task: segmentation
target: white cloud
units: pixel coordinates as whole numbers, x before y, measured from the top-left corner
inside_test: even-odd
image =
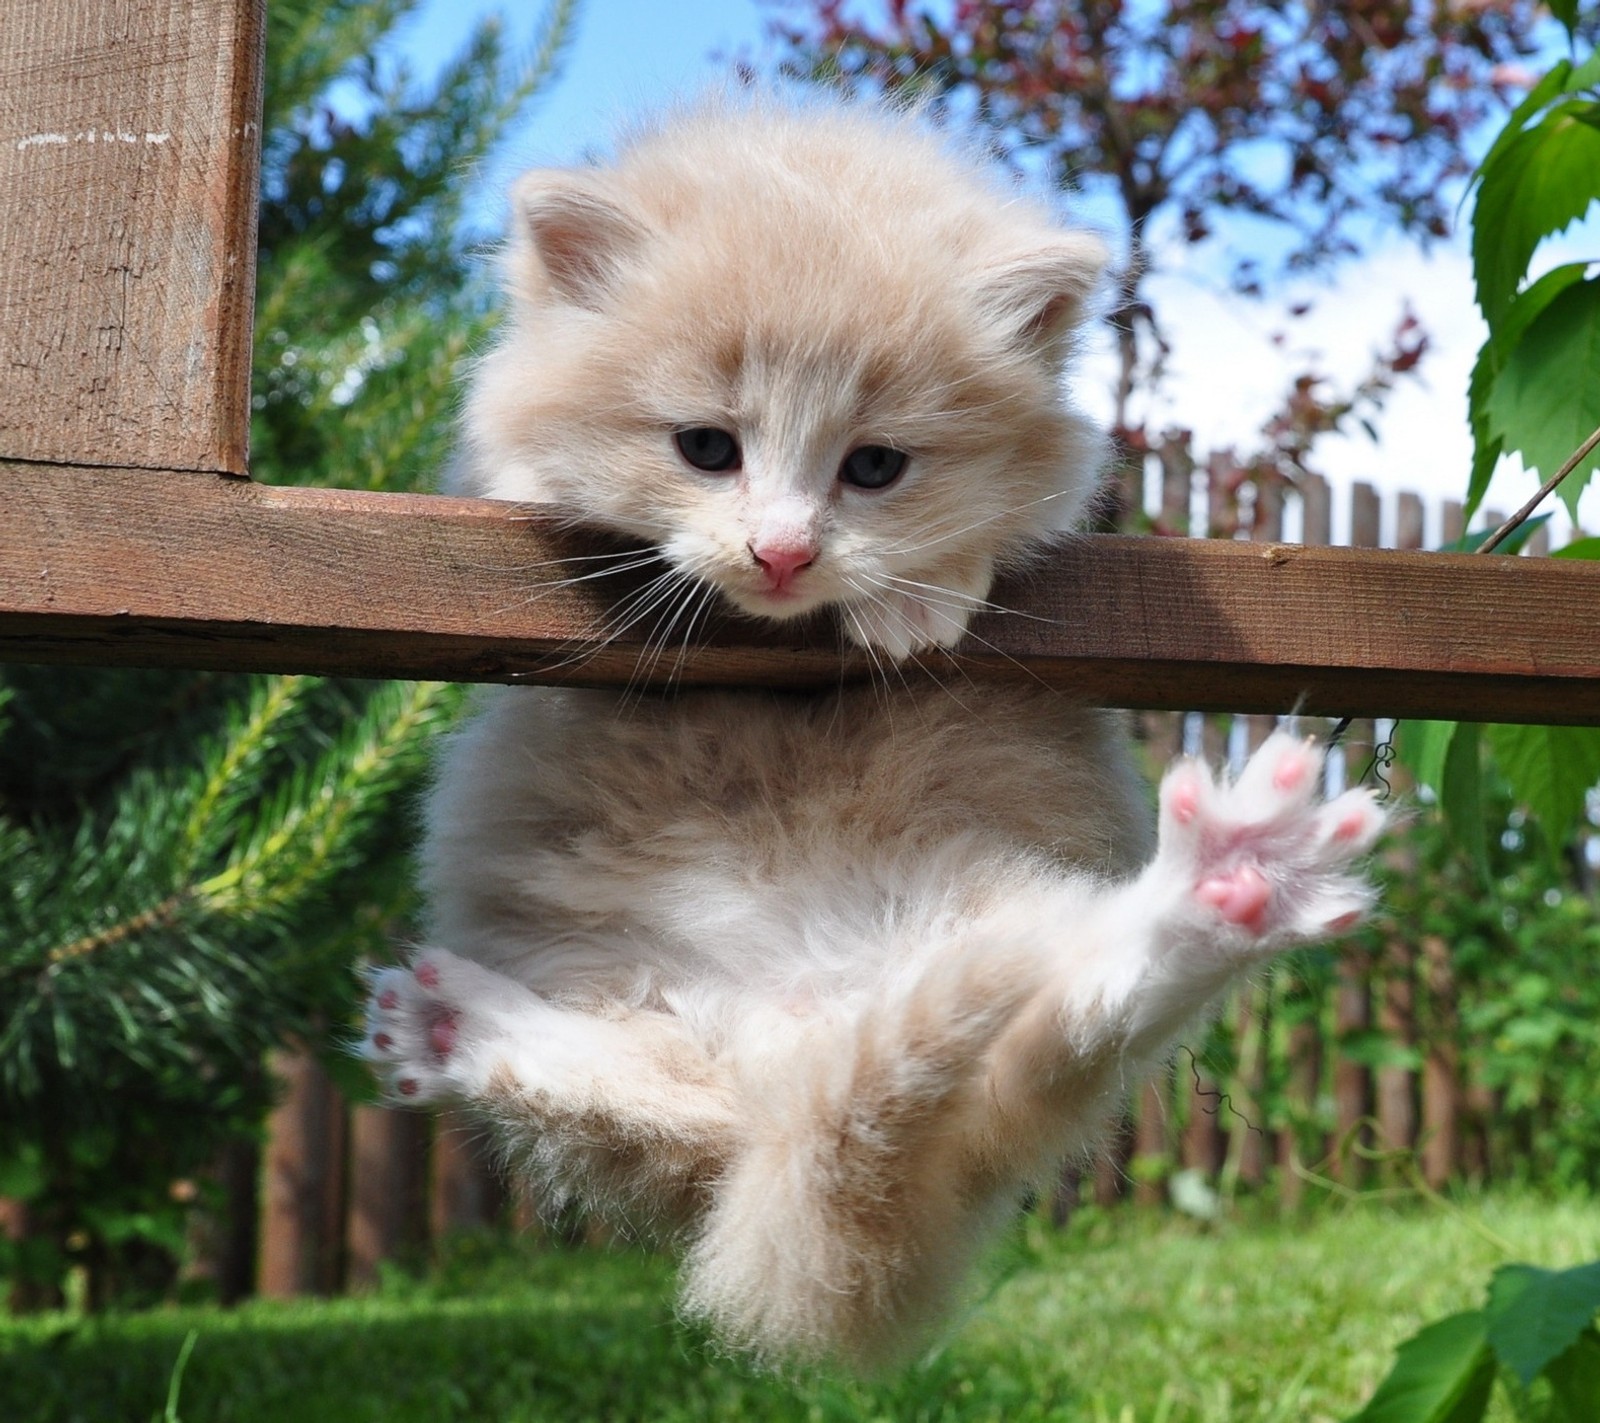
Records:
[[[1335,535],[1344,536],[1350,484],[1362,479],[1385,491],[1386,518],[1392,518],[1393,493],[1417,492],[1429,509],[1428,542],[1439,540],[1439,505],[1465,497],[1473,450],[1466,418],[1466,384],[1485,330],[1473,300],[1470,261],[1462,245],[1439,245],[1430,255],[1396,238],[1339,269],[1332,280],[1300,282],[1270,304],[1230,294],[1182,249],[1149,278],[1148,293],[1172,345],[1166,389],[1151,411],[1154,425],[1173,424],[1193,429],[1202,449],[1234,444],[1249,449],[1262,423],[1276,410],[1294,377],[1309,368],[1327,376],[1332,391],[1346,392],[1367,374],[1409,304],[1431,340],[1417,372],[1398,381],[1378,422],[1376,443],[1363,433],[1329,438],[1317,448],[1316,460],[1335,490]],[[1504,462],[1493,480],[1485,507],[1510,513],[1534,493],[1539,483],[1514,460]],[[1114,365],[1108,340],[1089,353],[1079,385],[1092,412],[1105,413],[1092,387],[1109,381]],[[1590,530],[1600,528],[1599,483],[1588,488],[1580,505],[1581,522]],[[1570,237],[1543,254],[1538,268],[1583,255]],[[1572,525],[1553,498],[1555,542],[1564,542]],[[1299,301],[1312,303],[1307,315],[1291,319],[1287,310]],[[1286,334],[1282,346],[1272,340],[1275,331]]]

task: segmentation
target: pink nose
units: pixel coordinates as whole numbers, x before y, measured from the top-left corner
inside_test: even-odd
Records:
[[[776,543],[762,546],[750,545],[752,555],[765,574],[769,587],[774,591],[783,590],[796,574],[813,563],[817,555],[817,548],[807,544]]]

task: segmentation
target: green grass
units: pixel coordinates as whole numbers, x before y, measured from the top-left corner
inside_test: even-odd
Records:
[[[187,1308],[77,1322],[58,1315],[0,1324],[0,1414],[8,1423],[175,1419],[185,1423],[445,1423],[523,1423],[527,1420],[986,1420],[1109,1423],[1320,1423],[1352,1413],[1388,1367],[1394,1345],[1430,1317],[1480,1303],[1490,1270],[1508,1257],[1463,1219],[1440,1210],[1360,1204],[1293,1223],[1239,1221],[1205,1229],[1164,1215],[1085,1216],[1065,1233],[1029,1221],[993,1270],[993,1287],[941,1352],[897,1379],[870,1386],[830,1378],[770,1379],[719,1356],[671,1316],[671,1269],[663,1260],[627,1253],[544,1251],[498,1241],[463,1241],[446,1266],[424,1280],[395,1276],[377,1294],[358,1300],[256,1304],[230,1312]],[[1600,1205],[1492,1198],[1470,1205],[1470,1219],[1508,1241],[1516,1257],[1553,1267],[1600,1256]],[[175,1366],[191,1331],[196,1337],[169,1414]]]

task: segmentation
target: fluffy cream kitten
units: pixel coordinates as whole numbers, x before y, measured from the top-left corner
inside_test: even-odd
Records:
[[[398,1101],[468,1103],[491,1120],[511,1162],[547,1194],[676,1235],[685,1245],[684,1303],[728,1341],[769,1359],[881,1367],[909,1357],[949,1313],[974,1254],[1068,1155],[1090,1149],[1132,1084],[1235,978],[1284,948],[1353,922],[1370,897],[1349,866],[1380,830],[1381,811],[1361,792],[1320,803],[1318,752],[1275,735],[1231,786],[1184,761],[1165,777],[1156,846],[1117,718],[1077,708],[1045,688],[961,685],[950,694],[914,667],[918,651],[957,643],[996,574],[1078,516],[1096,481],[1096,440],[1063,398],[1063,364],[1105,254],[909,115],[816,102],[728,97],[683,110],[631,138],[611,166],[530,173],[515,188],[510,321],[469,382],[461,491],[549,505],[570,521],[631,536],[659,550],[663,578],[620,616],[658,620],[660,637],[683,637],[713,595],[758,618],[784,619],[831,606],[845,635],[897,669],[874,684],[809,695],[734,690],[655,695],[531,688],[493,689],[444,753],[429,808],[423,872],[432,907],[428,949],[375,979],[366,1047]]]

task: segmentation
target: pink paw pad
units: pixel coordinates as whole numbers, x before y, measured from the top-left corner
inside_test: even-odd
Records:
[[[1272,779],[1275,789],[1284,792],[1293,792],[1304,785],[1312,767],[1312,757],[1302,748],[1296,748],[1283,756],[1274,769]]]
[[[1172,816],[1179,824],[1190,824],[1195,818],[1200,808],[1200,787],[1192,776],[1174,780],[1168,792],[1167,805]]]
[[[1208,877],[1200,881],[1195,890],[1196,898],[1216,909],[1227,922],[1249,929],[1258,929],[1262,923],[1271,897],[1271,886],[1259,869],[1245,864],[1227,874]]]
[[[384,1011],[395,1011],[399,1006],[399,997],[396,991],[392,989],[386,989],[377,997],[377,1006]]]
[[[430,1046],[441,1058],[448,1056],[455,1046],[458,1038],[458,1023],[454,1016],[446,1015],[437,1020],[430,1026],[428,1035]]]
[[[418,983],[426,989],[435,989],[439,986],[440,978],[437,967],[427,962],[419,962],[414,969],[414,975]]]
[[[1333,835],[1336,840],[1346,843],[1355,841],[1362,837],[1368,826],[1368,818],[1364,810],[1350,810],[1342,817],[1334,828]]]

